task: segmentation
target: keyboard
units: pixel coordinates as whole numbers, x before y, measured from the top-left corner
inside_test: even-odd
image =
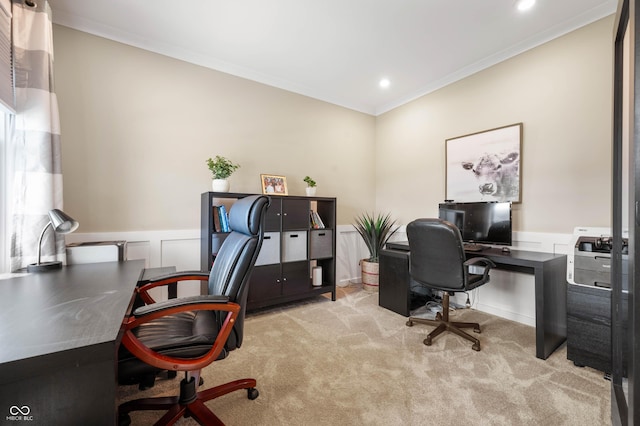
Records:
[[[479,252],[489,248],[488,246],[472,243],[463,243],[463,247],[465,251],[472,252]]]

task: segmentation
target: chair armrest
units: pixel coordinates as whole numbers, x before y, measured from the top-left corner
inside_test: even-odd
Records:
[[[474,257],[469,259],[464,262],[464,266],[466,267],[465,274],[467,274],[470,266],[477,266],[483,268],[483,280],[487,280],[489,273],[490,269],[496,267],[495,263],[491,260],[487,258],[483,257]]]
[[[135,291],[147,305],[157,303],[148,292],[152,288],[163,286],[176,283],[179,281],[187,281],[192,280],[203,281],[207,281],[209,277],[209,273],[198,271],[182,271],[158,276],[148,279],[139,281]]]
[[[175,282],[180,280],[199,279],[208,279],[209,275],[207,272],[197,271],[180,271],[167,274],[159,275],[151,278],[138,281],[138,284],[144,285],[149,283],[162,282],[166,281]]]
[[[139,318],[152,313],[160,312],[179,307],[187,307],[190,309],[184,309],[185,311],[192,310],[194,305],[199,305],[205,303],[223,304],[229,302],[229,297],[221,295],[205,295],[203,296],[195,296],[185,297],[159,302],[137,308],[133,313],[133,316]]]
[[[484,265],[477,265],[479,266],[486,267],[488,266],[492,268],[496,266],[494,262],[491,260],[487,258],[483,257],[474,257],[469,259],[464,262],[464,265],[468,267],[468,266],[475,265],[479,263],[481,263]]]

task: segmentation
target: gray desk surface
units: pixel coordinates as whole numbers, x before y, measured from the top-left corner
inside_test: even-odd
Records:
[[[0,281],[0,339],[3,349],[0,353],[0,365],[9,362],[116,340],[124,317],[129,306],[137,280],[144,266],[144,261],[129,261],[71,265],[56,271],[33,274]]]
[[[0,280],[0,413],[9,415],[11,406],[28,407],[31,418],[30,424],[75,424],[112,425],[116,422],[115,397],[117,354],[122,322],[133,302],[134,289],[144,267],[144,260],[71,265],[59,270]]]
[[[467,257],[476,257],[480,256],[492,259],[493,258],[499,259],[499,263],[506,265],[523,266],[534,267],[543,262],[551,261],[560,258],[566,258],[566,255],[541,252],[518,250],[510,250],[510,252],[503,252],[502,249],[492,247],[481,251],[466,252]],[[407,241],[400,241],[398,242],[391,242],[387,244],[387,249],[409,251],[409,245]]]

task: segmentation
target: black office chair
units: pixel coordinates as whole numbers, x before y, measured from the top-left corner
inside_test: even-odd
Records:
[[[420,285],[443,292],[442,303],[442,313],[437,313],[435,320],[414,317],[410,317],[407,322],[407,327],[417,323],[437,326],[424,340],[425,345],[430,346],[433,339],[444,331],[450,331],[473,342],[472,349],[480,351],[480,341],[461,329],[466,328],[473,328],[474,332],[480,333],[479,323],[457,322],[449,321],[449,295],[457,292],[468,291],[489,282],[489,270],[496,265],[491,260],[481,257],[476,257],[466,260],[462,239],[459,229],[448,221],[433,219],[417,219],[408,224],[406,228],[410,252],[410,277]],[[472,265],[483,267],[482,275],[470,273],[468,267]]]
[[[185,376],[180,385],[180,395],[172,397],[146,398],[123,403],[119,408],[120,424],[130,424],[129,412],[141,410],[168,410],[156,424],[173,424],[182,417],[191,416],[202,425],[223,425],[222,421],[205,406],[205,402],[239,389],[247,389],[249,400],[259,396],[255,379],[242,379],[198,392],[197,387],[201,384],[200,370],[213,362],[225,358],[229,352],[241,346],[243,339],[243,324],[250,276],[262,243],[263,233],[262,221],[270,199],[265,196],[251,196],[236,201],[230,210],[229,217],[231,231],[224,241],[216,257],[210,273],[188,272],[166,275],[144,283],[136,290],[147,305],[137,308],[125,322],[125,331],[119,356],[118,375],[121,385],[147,381],[161,371],[185,371]],[[151,288],[187,280],[207,280],[208,276],[208,295],[181,298],[155,303],[148,292]]]

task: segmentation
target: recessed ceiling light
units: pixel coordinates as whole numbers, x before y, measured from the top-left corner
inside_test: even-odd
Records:
[[[523,11],[529,10],[530,9],[534,6],[535,2],[535,0],[519,0],[517,4],[517,6],[518,10]]]
[[[380,80],[379,84],[381,88],[388,88],[390,85],[390,80],[386,78],[384,78]]]

